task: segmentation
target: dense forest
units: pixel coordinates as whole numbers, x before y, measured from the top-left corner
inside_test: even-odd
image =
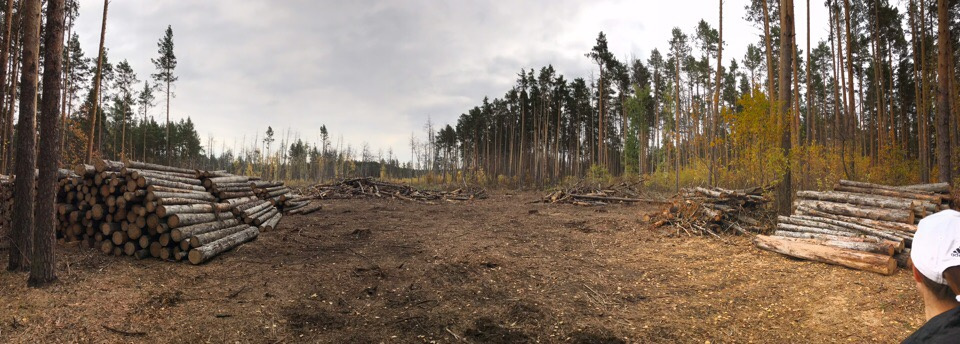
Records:
[[[462,114],[456,124],[443,126],[427,139],[434,144],[417,152],[418,169],[457,170],[472,178],[498,177],[520,185],[546,186],[573,177],[592,175],[634,176],[647,174],[655,183],[672,188],[687,184],[766,185],[778,183],[786,170],[793,170],[795,185],[804,188],[823,187],[841,177],[897,183],[952,180],[957,159],[958,121],[957,51],[960,14],[954,1],[891,1],[829,0],[822,4],[829,10],[829,37],[819,42],[797,42],[793,34],[785,35],[780,1],[751,0],[745,18],[761,32],[758,42],[751,43],[743,56],[731,56],[723,50],[722,23],[718,29],[704,19],[694,28],[673,28],[666,51],[653,50],[647,57],[621,62],[610,49],[602,31],[584,57],[596,65],[594,76],[566,78],[551,66],[519,70],[515,85],[498,98],[486,98]],[[819,31],[825,28],[809,28],[809,12],[796,27]],[[792,79],[785,92],[780,89],[784,77]],[[718,21],[723,23],[722,4],[718,1]],[[794,25],[790,0],[790,25]]]

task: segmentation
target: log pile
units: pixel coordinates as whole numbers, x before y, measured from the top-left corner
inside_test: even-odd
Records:
[[[435,191],[421,190],[408,185],[387,182],[368,177],[345,179],[335,183],[315,185],[308,188],[306,199],[341,199],[388,198],[432,204],[436,201],[467,201],[487,198],[485,190],[478,188],[463,188],[450,191]]]
[[[764,208],[769,201],[763,194],[766,189],[756,188],[733,190],[718,188],[697,187],[690,189],[684,189],[654,220],[653,228],[670,225],[676,228],[678,235],[681,231],[689,235],[711,235],[719,238],[719,234],[731,233],[744,234],[748,232],[762,233],[771,223]]]
[[[623,183],[604,186],[598,185],[586,185],[581,182],[572,187],[558,190],[543,196],[537,203],[570,204],[582,206],[599,206],[611,204],[622,203],[657,202],[643,197],[638,184]]]
[[[775,232],[770,236],[759,236],[754,242],[759,248],[795,257],[889,275],[895,272],[898,262],[903,266],[919,221],[925,216],[950,208],[952,201],[951,190],[947,183],[900,186],[890,186],[845,180],[841,180],[832,191],[799,191],[794,206],[794,214],[790,216],[779,216]]]
[[[221,253],[257,237],[261,229],[243,221],[235,215],[235,209],[259,201],[250,190],[249,194],[221,192],[221,178],[235,178],[220,172],[206,172],[138,162],[97,161],[94,165],[80,165],[75,168],[76,176],[61,179],[57,200],[58,228],[57,237],[64,242],[79,241],[90,247],[94,247],[106,254],[134,256],[139,259],[153,257],[171,261],[189,260],[192,264],[200,264]]]

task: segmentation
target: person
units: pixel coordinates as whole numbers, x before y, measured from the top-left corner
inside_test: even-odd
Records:
[[[960,290],[960,212],[952,210],[944,210],[921,220],[913,240],[910,256],[912,263],[912,275],[924,303],[926,323],[901,343],[960,343]]]

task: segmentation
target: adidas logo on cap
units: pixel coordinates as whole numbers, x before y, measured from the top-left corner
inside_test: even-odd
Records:
[[[954,257],[960,257],[960,247],[959,247],[951,253],[951,256]]]

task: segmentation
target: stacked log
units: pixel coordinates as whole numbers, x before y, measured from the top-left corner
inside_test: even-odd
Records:
[[[749,232],[762,233],[768,226],[762,209],[770,200],[762,195],[765,189],[755,188],[736,190],[697,187],[690,189],[685,189],[663,209],[656,219],[651,219],[654,228],[671,225],[676,228],[678,234],[682,231],[687,234],[719,236],[720,233],[730,233],[745,234]]]
[[[208,191],[219,199],[223,200],[250,197],[255,196],[254,190],[251,186],[250,182],[251,178],[247,176],[238,176],[219,171],[214,172],[203,172],[199,173],[203,185]]]
[[[755,242],[758,247],[791,256],[889,275],[894,272],[898,263],[903,266],[912,243],[913,235],[917,229],[917,223],[924,217],[949,207],[952,200],[949,185],[945,183],[902,186],[890,186],[845,180],[841,180],[832,191],[798,191],[793,215],[778,217],[777,230],[769,237],[758,238]]]
[[[571,187],[557,190],[543,196],[538,202],[542,203],[565,204],[570,204],[582,206],[600,206],[609,204],[624,203],[639,203],[637,202],[657,203],[658,201],[642,197],[639,184],[634,184],[622,183],[603,186],[599,185],[591,185],[585,184],[582,181]]]
[[[259,233],[259,229],[242,222],[233,214],[236,207],[258,201],[253,195],[240,197],[220,198],[209,192],[203,182],[218,178],[207,172],[132,161],[122,162],[103,160],[91,165],[80,165],[75,168],[76,176],[61,180],[57,211],[59,217],[58,238],[64,242],[80,241],[107,254],[133,256],[139,259],[153,257],[171,261],[185,260],[192,250],[199,250],[199,259],[190,261],[198,264],[256,237]],[[243,240],[238,240],[235,234],[244,232]]]

